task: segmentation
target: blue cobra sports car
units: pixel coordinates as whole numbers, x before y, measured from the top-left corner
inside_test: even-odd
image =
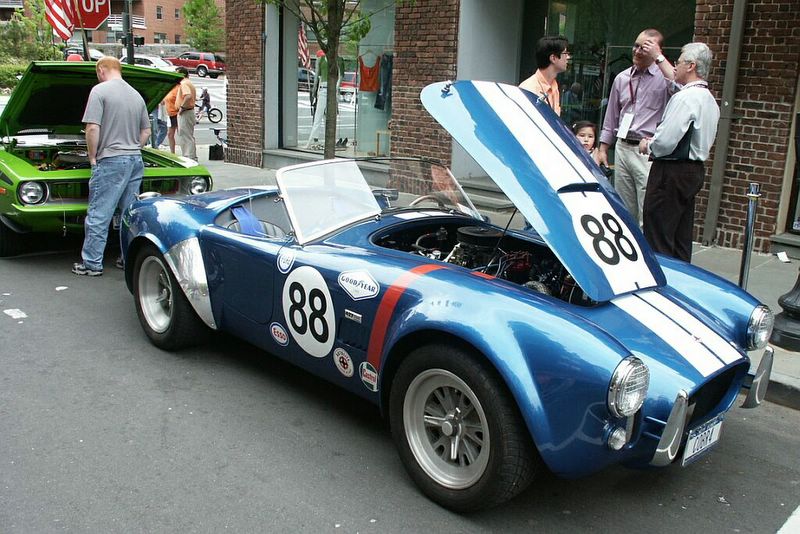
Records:
[[[122,233],[127,279],[143,329],[155,345],[171,351],[197,342],[207,330],[225,330],[377,404],[388,419],[404,467],[425,494],[447,508],[463,512],[501,503],[525,489],[544,468],[564,477],[581,477],[615,463],[636,467],[690,464],[717,444],[725,414],[744,387],[746,407],[756,407],[764,398],[772,363],[770,310],[733,284],[689,264],[653,253],[607,180],[561,121],[529,92],[499,83],[461,81],[434,84],[421,91],[422,104],[502,189],[533,230],[520,231],[485,220],[446,167],[416,159],[389,159],[382,179],[367,181],[356,160],[338,159],[286,167],[277,172],[277,185],[224,190],[183,198],[150,198],[137,201],[124,215]],[[758,369],[751,374],[747,351],[765,350]]]

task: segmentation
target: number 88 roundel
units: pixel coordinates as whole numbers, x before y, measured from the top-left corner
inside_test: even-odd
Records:
[[[322,358],[329,354],[332,348],[335,337],[335,316],[333,304],[328,288],[322,275],[315,268],[308,266],[303,266],[294,270],[288,275],[283,288],[282,301],[283,310],[287,326],[295,342],[306,352],[312,356]]]

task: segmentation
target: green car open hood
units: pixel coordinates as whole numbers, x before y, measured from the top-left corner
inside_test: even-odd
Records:
[[[58,134],[80,134],[84,127],[81,121],[90,91],[98,82],[94,62],[31,62],[11,96],[0,118],[0,136],[13,136],[28,130],[44,130]],[[142,95],[149,111],[153,110],[174,86],[182,79],[182,75],[137,66],[123,65],[123,78]]]

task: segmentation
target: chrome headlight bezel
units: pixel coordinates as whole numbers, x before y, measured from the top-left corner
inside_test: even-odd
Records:
[[[27,205],[34,205],[43,203],[46,199],[46,195],[47,191],[46,186],[41,183],[34,181],[21,182],[18,188],[18,196],[21,202]]]
[[[769,342],[774,324],[774,315],[768,306],[764,305],[759,305],[753,310],[748,321],[746,336],[746,350],[759,350],[765,348]]]
[[[647,396],[650,375],[648,366],[640,359],[634,356],[629,356],[620,362],[613,374],[609,386],[607,400],[607,405],[610,412],[614,417],[623,418],[633,415],[641,408]]]
[[[189,183],[188,189],[190,194],[195,195],[204,193],[208,191],[210,186],[210,183],[208,178],[204,176],[193,176]]]

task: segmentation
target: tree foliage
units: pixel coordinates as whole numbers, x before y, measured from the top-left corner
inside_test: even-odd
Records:
[[[197,50],[214,52],[224,50],[224,42],[225,36],[224,24],[220,24],[220,14],[214,0],[189,0],[183,6],[182,10],[184,18],[184,29],[188,43]]]
[[[0,26],[0,61],[5,62],[57,59],[61,56],[60,50],[54,41],[52,29],[45,17],[44,0],[28,0],[27,4],[30,11],[30,16],[26,16],[22,9],[16,9],[10,20]]]
[[[255,0],[280,7],[297,17],[309,29],[317,36],[318,44],[327,57],[328,63],[328,87],[336,88],[339,77],[339,49],[341,44],[352,49],[371,29],[370,18],[374,13],[363,12],[360,0]],[[331,89],[327,94],[327,101],[325,119],[325,139],[324,158],[332,158],[335,154],[337,116],[336,91]]]

